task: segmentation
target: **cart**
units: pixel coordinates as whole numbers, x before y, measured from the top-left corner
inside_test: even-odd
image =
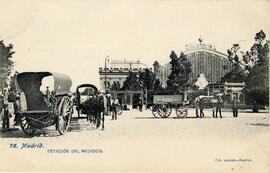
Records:
[[[55,125],[58,132],[62,135],[66,132],[69,126],[73,111],[73,104],[70,98],[69,92],[72,85],[72,82],[69,76],[63,74],[51,72],[25,72],[17,75],[17,79],[19,87],[21,91],[20,98],[21,104],[21,108],[18,112],[18,116],[20,125],[22,130],[25,134],[30,136],[34,136],[36,130]],[[46,93],[41,92],[40,88],[42,84],[42,78],[52,76],[54,81],[54,87],[52,91],[47,90]]]
[[[154,95],[153,98],[152,114],[157,118],[159,117],[164,118],[166,118],[170,116],[172,112],[172,109],[175,109],[177,117],[181,118],[185,118],[188,114],[188,101],[185,101],[184,98],[184,94],[180,94],[176,95]]]
[[[76,100],[76,109],[78,114],[78,118],[80,118],[81,114],[86,114],[88,119],[89,117],[89,109],[84,103],[85,101],[89,99],[95,95],[97,95],[98,91],[97,87],[91,84],[82,84],[78,86],[77,87],[75,96]]]

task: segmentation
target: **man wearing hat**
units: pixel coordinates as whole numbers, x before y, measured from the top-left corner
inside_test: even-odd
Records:
[[[0,94],[0,119],[2,122],[3,118],[3,113],[2,115],[4,106],[3,96],[4,95]]]
[[[2,100],[3,100],[3,116],[2,127],[3,129],[8,128],[9,128],[9,117],[8,102],[8,93],[7,89],[4,89],[4,96]]]
[[[20,103],[20,97],[17,93],[15,100],[13,104],[15,117],[14,119],[15,125],[14,123],[15,126],[19,125],[19,121],[18,112],[21,108]]]

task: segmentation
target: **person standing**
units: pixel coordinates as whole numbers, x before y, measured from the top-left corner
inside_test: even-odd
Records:
[[[204,106],[203,99],[200,99],[199,104],[200,114],[200,118],[203,118],[204,116],[204,111],[203,113]]]
[[[16,95],[16,96],[15,100],[13,104],[14,112],[15,116],[14,119],[15,125],[14,123],[15,126],[19,125],[19,118],[18,111],[22,110],[21,109],[20,103],[20,99],[19,95]]]
[[[111,103],[112,118],[112,120],[116,120],[117,118],[117,102],[115,98],[116,97],[113,97]]]
[[[216,98],[214,96],[214,99],[211,99],[212,113],[213,118],[217,118],[216,114],[217,106],[217,102],[218,102]]]
[[[218,112],[220,114],[220,118],[222,118],[221,108],[223,103],[223,101],[221,97],[222,96],[217,96],[217,100],[216,109],[216,119],[218,115]]]
[[[199,108],[200,96],[199,96],[195,98],[194,102],[196,114],[196,117],[199,117]]]
[[[0,94],[0,121],[4,120],[3,119],[3,113],[4,103],[3,96],[4,95]]]
[[[239,104],[237,100],[236,99],[235,97],[232,103],[233,117],[235,117],[235,119],[238,115]]]
[[[139,101],[139,111],[142,112],[143,103],[142,102],[142,98],[140,96]]]
[[[6,89],[4,89],[3,105],[3,117],[2,126],[3,130],[5,128],[9,128],[9,117],[10,119],[9,115],[9,113],[8,106],[9,108],[8,97],[8,90]]]
[[[8,104],[4,104],[3,116],[2,127],[3,129],[8,128],[9,128],[9,115]]]

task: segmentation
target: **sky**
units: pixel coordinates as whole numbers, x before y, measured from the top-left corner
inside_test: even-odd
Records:
[[[243,50],[248,50],[254,41],[255,33],[262,30],[269,36],[270,32],[270,8],[269,1],[202,1],[142,0],[136,1],[120,0],[112,1],[60,0],[56,1],[50,0],[46,1],[30,0],[26,1],[8,0],[1,0],[0,5],[1,17],[0,38],[5,44],[14,43],[14,51],[15,69],[20,72],[27,71],[52,71],[67,74],[73,79],[73,88],[82,83],[91,83],[99,86],[98,68],[104,66],[104,60],[107,55],[112,59],[122,59],[139,60],[150,67],[156,59],[162,64],[169,62],[169,53],[173,50],[179,55],[185,48],[185,44],[198,44],[198,38],[203,37],[203,43],[214,44],[217,50],[223,53],[235,43],[239,43]]]

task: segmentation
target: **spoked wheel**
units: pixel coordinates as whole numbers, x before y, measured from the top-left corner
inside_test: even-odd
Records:
[[[188,112],[187,108],[183,107],[178,107],[176,110],[176,114],[178,118],[183,118],[187,117],[188,113]]]
[[[122,108],[123,107],[119,106],[115,109],[117,109],[117,114],[120,115],[122,114]]]
[[[152,112],[153,116],[157,118],[161,116],[158,114],[159,105],[153,105],[152,108]]]
[[[26,135],[30,136],[34,136],[35,132],[36,132],[36,128],[31,125],[30,124],[27,119],[26,117],[23,117],[20,122],[20,125],[22,130]]]
[[[59,107],[59,111],[58,109],[59,113],[58,120],[57,124],[58,123],[57,128],[60,134],[63,135],[67,130],[69,126],[71,120],[73,109],[72,111],[73,107],[72,109],[72,104],[71,100],[67,97],[65,97],[67,96],[63,97],[61,101]]]
[[[169,117],[172,111],[172,108],[170,106],[166,105],[161,105],[158,110],[158,114],[163,118],[165,118]]]

